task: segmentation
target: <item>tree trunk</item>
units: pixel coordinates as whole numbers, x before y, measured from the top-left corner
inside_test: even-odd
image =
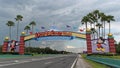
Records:
[[[90,22],[90,30],[92,28],[92,24]]]
[[[99,38],[100,36],[100,26],[99,28]]]
[[[95,39],[95,32],[93,32],[93,39]]]
[[[94,22],[94,28],[95,30],[95,26],[96,26]]]
[[[106,36],[105,29],[105,21],[104,24],[104,40],[105,38],[105,34]]]
[[[86,32],[87,30],[87,23],[85,23],[86,27]]]
[[[11,40],[11,25],[9,31],[10,29],[9,33],[10,32],[9,34],[10,36],[10,40]]]
[[[18,38],[19,28],[19,22],[18,20],[17,27],[17,40],[18,42]]]
[[[33,28],[33,24],[32,27],[32,33],[34,33]]]
[[[9,39],[11,39],[10,34],[10,25],[9,28]]]
[[[110,29],[111,31],[111,26],[109,21],[109,34],[111,33]]]
[[[102,37],[104,36],[103,32],[104,34],[103,29],[103,21],[102,24]]]
[[[27,35],[28,34],[28,30],[26,30]]]
[[[98,32],[96,32],[97,38],[98,40]]]

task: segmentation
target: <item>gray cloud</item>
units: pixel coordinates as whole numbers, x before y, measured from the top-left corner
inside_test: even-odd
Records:
[[[101,1],[97,0],[48,0],[50,1],[46,0],[0,0],[0,25],[1,23],[0,29],[0,33],[3,33],[0,36],[1,37],[3,37],[0,40],[1,45],[4,37],[5,36],[7,36],[8,30],[7,26],[4,24],[9,20],[13,20],[15,22],[14,18],[15,18],[17,14],[20,14],[24,16],[23,20],[20,24],[20,32],[23,31],[24,27],[30,23],[28,22],[35,21],[37,25],[36,25],[35,29],[39,29],[41,32],[40,26],[45,26],[48,30],[53,24],[60,30],[69,30],[65,28],[65,25],[69,25],[68,24],[73,27],[75,27],[74,26],[78,28],[81,22],[80,21],[83,16],[92,11],[96,9],[98,9],[103,12],[107,14],[109,14],[115,16],[116,21],[119,22],[120,16],[119,17],[120,11],[120,7],[119,0],[99,0]],[[59,48],[58,49],[60,48],[59,45],[64,45],[60,47],[62,48],[61,49],[65,47],[64,42],[56,42],[60,44],[57,45],[59,46],[55,46],[53,46],[57,44],[56,43],[55,41],[53,45],[49,44],[52,48],[53,47],[57,49],[57,47]],[[17,26],[13,27],[13,32],[11,33],[14,33],[12,37],[16,38],[14,36],[16,32],[16,27]],[[69,29],[72,31],[79,31],[76,29]],[[38,42],[37,44],[39,44]],[[55,24],[54,23],[55,21]]]

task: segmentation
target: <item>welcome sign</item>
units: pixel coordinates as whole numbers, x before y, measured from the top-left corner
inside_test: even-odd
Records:
[[[92,52],[95,53],[108,53],[109,51],[109,47],[108,40],[104,40],[104,42],[102,43],[98,43],[99,41],[100,40],[96,39],[91,41],[92,43],[91,42],[92,46]]]

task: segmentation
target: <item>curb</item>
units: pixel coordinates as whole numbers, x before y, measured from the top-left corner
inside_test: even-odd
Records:
[[[71,68],[75,68],[76,63],[78,59],[78,58],[77,56],[73,63],[71,67]]]

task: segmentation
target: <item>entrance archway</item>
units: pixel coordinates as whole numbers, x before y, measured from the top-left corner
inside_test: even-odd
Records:
[[[114,42],[114,38],[110,36],[111,37],[107,37],[109,38],[105,41],[109,41],[107,43],[109,44],[105,45],[109,47],[109,51],[104,50],[103,52],[102,49],[100,52],[99,47],[95,47],[97,48],[94,47],[98,44],[96,44],[96,40],[99,40],[97,39],[91,39],[91,32],[89,31],[86,32],[86,34],[79,33],[75,32],[65,31],[47,31],[45,32],[36,32],[35,34],[27,35],[23,34],[25,33],[21,34],[19,44],[18,43],[19,49],[18,50],[19,54],[22,54],[20,55],[24,54],[25,46],[25,41],[28,41],[32,39],[36,39],[42,37],[52,36],[56,36],[67,37],[69,39],[73,39],[73,37],[81,38],[82,39],[86,39],[87,49],[87,54],[97,53],[95,52],[100,53],[102,51],[102,54],[104,52],[108,52],[116,54],[114,53],[116,53],[115,50]],[[2,49],[2,52],[8,52],[8,49],[9,41],[7,38],[4,42]],[[103,45],[102,43],[101,45]]]
[[[20,47],[19,51],[20,49],[19,54],[24,54],[24,49],[23,48],[26,40],[27,41],[33,39],[37,39],[43,37],[50,37],[48,36],[54,37],[59,36],[64,37],[68,39],[73,39],[73,37],[82,38],[82,39],[86,39],[86,35],[84,34],[79,33],[75,32],[63,31],[49,31],[45,32],[38,32],[34,34],[26,36],[24,36],[24,35],[20,37],[20,42],[21,42]]]

